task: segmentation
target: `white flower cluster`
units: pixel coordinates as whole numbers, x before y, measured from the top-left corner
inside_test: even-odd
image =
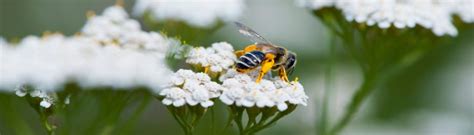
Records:
[[[288,104],[300,104],[306,106],[308,97],[305,93],[303,86],[299,82],[293,81],[289,83],[285,82],[278,77],[269,79],[264,79],[259,83],[255,83],[255,77],[258,72],[251,72],[248,74],[244,74],[238,73],[234,70],[229,70],[226,75],[221,76],[220,80],[224,82],[222,85],[225,89],[219,99],[224,103],[228,105],[234,104],[238,106],[251,107],[256,106],[260,108],[267,107],[277,107],[281,111],[287,110]]]
[[[160,52],[164,55],[170,46],[170,45],[179,43],[179,41],[171,39],[168,39],[160,34],[155,32],[148,32],[141,30],[139,22],[135,20],[129,18],[128,14],[125,11],[121,6],[111,6],[103,11],[102,15],[98,16],[90,16],[84,27],[82,28],[81,35],[87,38],[90,38],[104,45],[117,45],[126,48],[139,49],[152,50]],[[163,45],[156,45],[161,44]]]
[[[221,85],[215,82],[211,81],[211,78],[207,74],[203,73],[194,73],[193,71],[180,69],[173,75],[168,87],[159,92],[159,95],[164,96],[162,103],[166,105],[172,105],[176,107],[182,106],[186,104],[193,106],[199,104],[203,107],[206,108],[215,104],[211,100],[220,96],[223,89]]]
[[[218,73],[222,72],[229,69],[234,63],[236,60],[236,55],[234,54],[234,50],[232,46],[228,43],[224,42],[220,42],[212,44],[212,47],[205,48],[203,47],[198,47],[191,49],[187,56],[186,63],[196,65],[198,65],[202,67],[208,67],[211,72]]]
[[[36,89],[31,91],[28,91],[25,86],[21,85],[19,85],[15,88],[15,92],[17,96],[22,97],[26,96],[28,94],[32,97],[36,98],[40,98],[43,100],[40,102],[40,106],[45,107],[43,108],[48,108],[52,106],[56,101],[56,100],[52,94],[53,93],[49,93],[43,90]]]
[[[20,84],[24,84],[47,91],[58,90],[67,82],[75,82],[84,87],[96,87],[105,86],[119,88],[127,88],[139,86],[144,86],[153,89],[159,89],[166,83],[167,77],[173,72],[166,66],[165,59],[165,53],[175,40],[168,39],[157,33],[141,31],[137,22],[129,19],[124,9],[118,6],[114,6],[106,9],[104,15],[92,17],[83,29],[83,33],[69,38],[59,34],[53,34],[42,37],[29,36],[23,39],[17,45],[1,45],[0,48],[0,89],[5,90],[11,90]],[[143,46],[137,48],[128,46]]]
[[[434,34],[441,36],[446,35],[457,36],[457,30],[451,21],[452,19],[452,15],[459,15],[465,22],[470,23],[474,22],[474,0],[298,0],[299,4],[315,10],[325,7],[335,7],[341,10],[348,21],[355,21],[359,23],[365,23],[370,26],[376,24],[381,28],[387,28],[393,25],[397,28],[412,28],[419,25],[432,30]]]
[[[169,20],[174,20],[183,21],[190,25],[198,27],[209,27],[214,25],[218,20],[228,22],[237,20],[241,15],[244,9],[244,0],[138,0],[134,7],[134,13],[138,15],[142,15],[148,12],[152,17],[154,19],[158,21]]]

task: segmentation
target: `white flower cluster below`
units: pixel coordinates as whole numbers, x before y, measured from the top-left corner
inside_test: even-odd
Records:
[[[233,105],[245,107],[253,107],[255,106],[260,108],[269,107],[277,107],[278,110],[283,111],[288,108],[288,104],[301,105],[307,106],[308,97],[305,93],[303,86],[298,81],[285,82],[278,77],[268,79],[264,79],[259,83],[255,83],[255,78],[258,71],[252,72],[245,74],[239,73],[232,69],[227,71],[227,73],[221,76],[219,80],[223,81],[222,85],[212,81],[208,75],[203,73],[194,73],[193,71],[180,69],[172,76],[172,80],[167,88],[166,88],[158,93],[165,98],[161,102],[166,105],[172,105],[176,107],[180,107],[187,104],[193,106],[200,104],[201,106],[206,108],[214,104],[213,99],[218,97],[222,102],[228,105]]]
[[[220,42],[212,44],[212,47],[206,48],[202,47],[198,47],[191,49],[187,56],[186,63],[203,67],[208,67],[211,72],[219,73],[229,69],[230,67],[234,65],[234,61],[236,61],[236,56],[235,56],[233,47],[228,43],[224,42]]]
[[[303,86],[297,81],[293,81],[288,83],[283,81],[279,77],[263,79],[260,83],[255,83],[255,77],[259,72],[251,72],[247,74],[241,74],[234,70],[229,70],[226,75],[220,78],[223,82],[223,86],[225,89],[219,99],[224,103],[228,105],[234,104],[238,106],[251,107],[256,106],[260,108],[267,107],[272,107],[276,106],[278,110],[283,111],[287,109],[288,103],[298,105],[298,104],[306,106],[307,104],[308,96],[305,94]]]
[[[419,25],[432,30],[434,34],[440,36],[447,35],[456,36],[458,32],[453,23],[452,22],[452,15],[459,15],[464,22],[470,23],[474,22],[474,0],[296,0],[301,5],[316,10],[326,7],[336,7],[342,11],[348,21],[355,21],[359,23],[365,23],[370,26],[376,24],[381,28],[387,28],[393,25],[397,28],[412,28]]]
[[[211,78],[207,74],[203,73],[194,73],[193,71],[180,69],[173,75],[168,87],[162,90],[158,95],[164,96],[162,103],[166,105],[172,105],[178,107],[188,104],[192,106],[199,104],[203,107],[207,108],[208,107],[213,105],[215,103],[210,99],[214,98],[219,97],[223,89],[218,83],[211,81]]]

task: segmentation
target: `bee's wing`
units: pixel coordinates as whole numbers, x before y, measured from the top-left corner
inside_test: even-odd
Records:
[[[241,23],[237,22],[235,22],[235,24],[238,28],[239,33],[240,33],[245,36],[249,38],[252,41],[256,43],[269,44],[271,44],[271,42],[270,42],[264,38],[256,32],[250,28],[246,26]]]

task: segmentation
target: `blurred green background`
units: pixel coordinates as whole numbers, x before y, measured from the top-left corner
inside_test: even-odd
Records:
[[[453,40],[452,44],[439,46],[420,61],[392,79],[380,89],[374,92],[366,102],[354,120],[341,134],[354,135],[378,135],[382,134],[425,135],[437,134],[442,135],[464,135],[474,134],[474,29],[459,30],[460,34]],[[307,10],[296,6],[292,0],[249,0],[245,2],[247,6],[241,21],[245,24],[253,28],[273,43],[282,45],[298,54],[298,62],[297,69],[292,77],[299,77],[307,92],[310,97],[310,102],[307,107],[299,106],[297,111],[282,119],[278,124],[260,133],[264,135],[303,135],[316,134],[316,122],[319,118],[323,93],[325,86],[324,74],[329,59],[329,38],[327,29],[322,25],[320,21]],[[45,31],[60,31],[67,35],[71,35],[80,30],[86,20],[85,13],[89,10],[100,12],[106,7],[114,4],[116,0],[0,0],[0,35],[11,41],[17,40],[28,35],[39,35]],[[67,117],[70,121],[62,123],[72,130],[67,134],[97,134],[93,127],[101,125],[100,121],[105,114],[100,114],[102,107],[115,104],[118,99],[112,95],[106,96],[98,96],[98,92],[91,91],[81,94],[76,101],[72,100],[71,105],[67,110]],[[0,135],[8,135],[17,133],[30,134],[47,134],[41,126],[38,116],[25,100],[14,95],[2,93],[0,97]],[[330,100],[330,118],[331,124],[340,117],[353,92],[361,82],[361,76],[358,67],[352,58],[341,48],[337,48],[335,58],[333,91]],[[113,131],[114,134],[152,134],[169,135],[182,134],[181,129],[161,103],[154,99],[150,99],[150,103],[131,129]],[[210,36],[202,45],[208,45],[213,42],[226,41],[232,44],[236,48],[242,48],[251,42],[238,34],[232,24],[226,24]],[[133,110],[140,105],[146,93],[139,91],[133,93],[132,102],[127,105],[117,122],[120,128],[130,127],[126,122],[131,116]],[[207,134],[210,117],[206,116],[199,126],[197,133]],[[224,121],[226,113],[222,104],[218,104],[218,109],[214,110],[219,120]],[[134,2],[126,0],[125,5],[129,14]],[[109,101],[102,101],[105,97]],[[146,25],[142,28],[147,30]]]

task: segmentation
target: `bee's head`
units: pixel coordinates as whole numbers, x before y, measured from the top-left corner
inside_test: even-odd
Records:
[[[297,61],[296,54],[292,52],[289,52],[288,55],[285,65],[285,69],[286,69],[288,75],[290,75],[294,72]]]

